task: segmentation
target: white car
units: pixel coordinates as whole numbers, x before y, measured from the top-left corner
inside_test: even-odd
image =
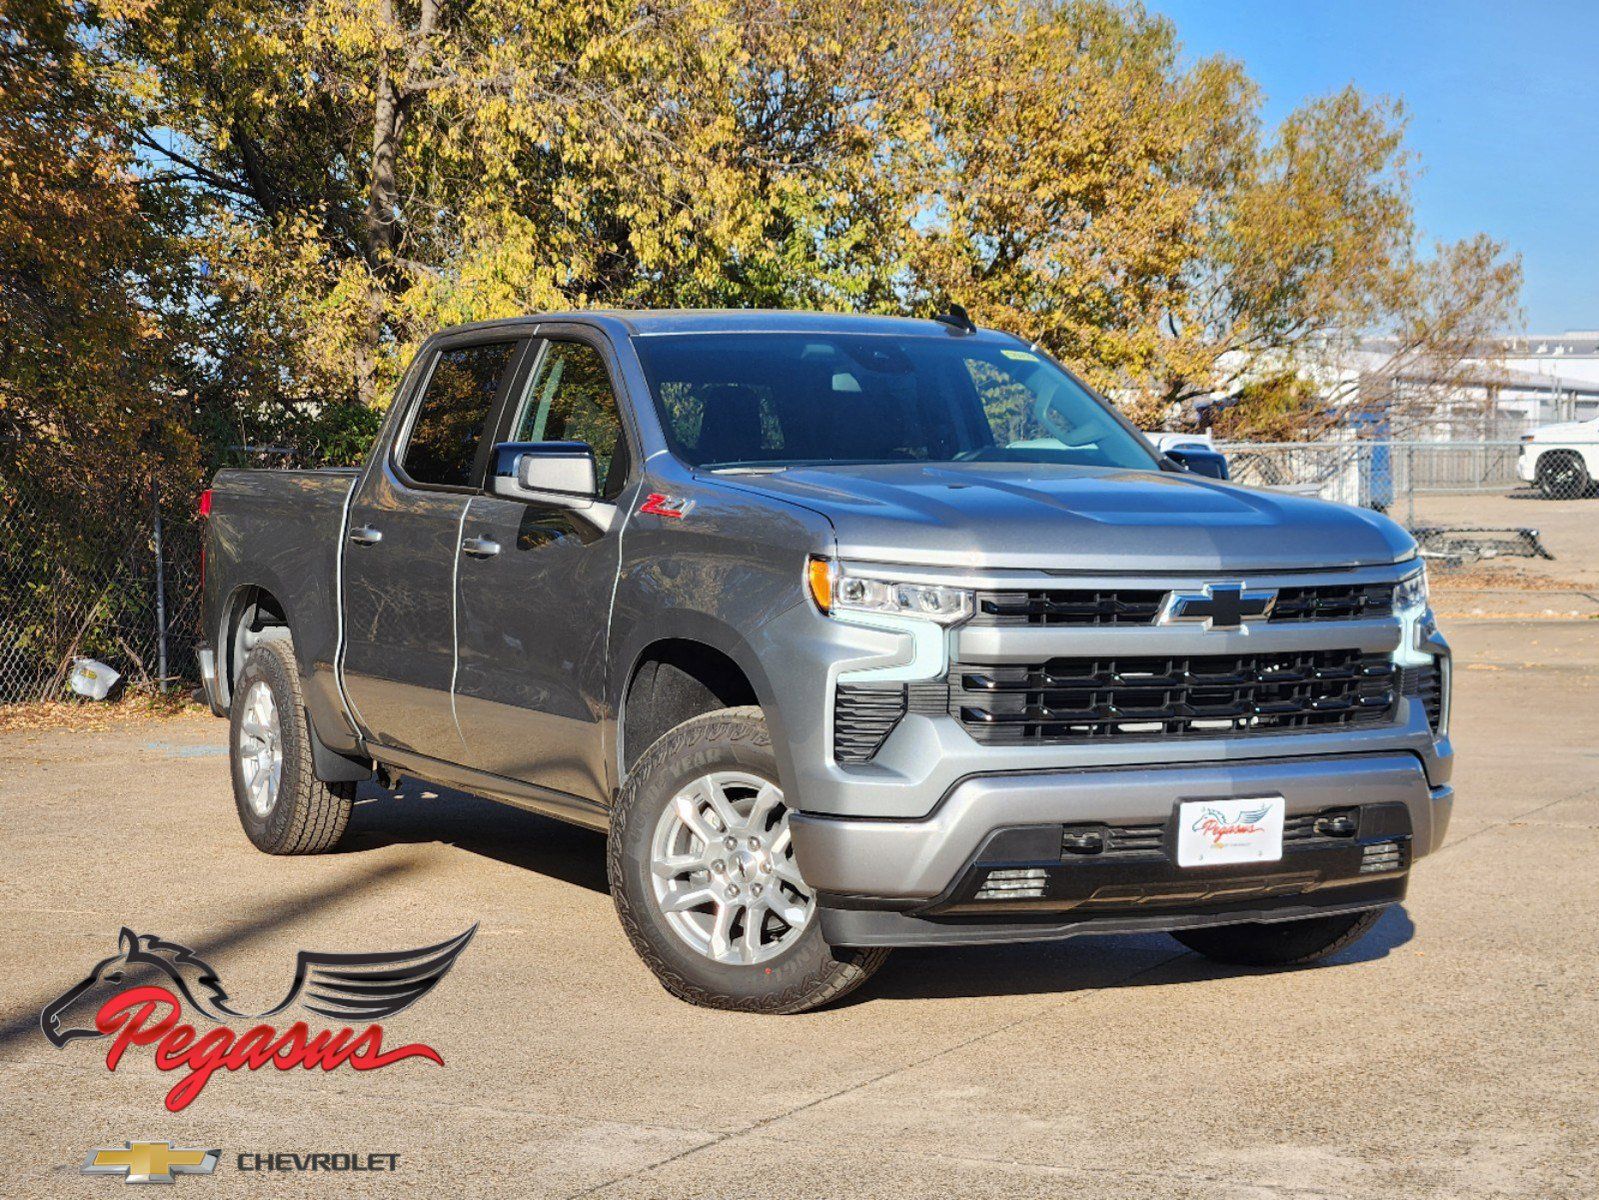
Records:
[[[1599,418],[1591,420],[1548,425],[1522,437],[1517,467],[1517,477],[1528,483],[1536,483],[1546,497],[1564,499],[1578,498],[1589,492],[1595,479],[1599,479]]]

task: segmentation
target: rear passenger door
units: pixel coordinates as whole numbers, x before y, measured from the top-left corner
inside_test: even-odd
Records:
[[[617,571],[621,521],[603,531],[580,514],[556,505],[482,494],[472,500],[463,525],[463,551],[458,570],[458,668],[455,698],[469,767],[592,800],[609,800],[600,722],[605,712],[605,669],[609,610]],[[630,455],[607,344],[597,334],[579,327],[541,326],[535,365],[509,401],[497,438],[508,442],[583,441],[595,451],[600,498],[615,501],[628,483]]]
[[[451,692],[455,659],[454,584],[461,525],[468,503],[482,480],[489,449],[487,426],[514,372],[526,341],[499,336],[470,335],[440,343],[424,366],[398,426],[391,453],[370,465],[352,507],[344,552],[346,615],[344,678],[347,695],[369,740],[453,764],[462,760],[463,745],[453,711]]]

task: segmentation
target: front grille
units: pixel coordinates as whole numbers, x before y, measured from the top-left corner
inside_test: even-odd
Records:
[[[1272,622],[1327,621],[1381,618],[1391,615],[1394,585],[1388,583],[1375,584],[1322,585],[1279,589],[1270,618]]]
[[[864,763],[873,757],[906,711],[906,688],[900,684],[839,684],[836,689],[834,715],[834,756],[837,761],[847,763]]]
[[[955,664],[950,677],[950,711],[976,740],[987,743],[1056,743],[1106,739],[1234,736],[1317,729],[1332,730],[1391,721],[1396,700],[1395,669],[1387,656],[1352,649],[1240,655],[1102,658],[1058,658],[1035,664]]]
[[[990,626],[1152,626],[1168,593],[1164,590],[1114,589],[1057,589],[1022,591],[978,591],[972,624]],[[1283,623],[1381,618],[1392,614],[1392,583],[1349,583],[1280,588],[1268,622]]]

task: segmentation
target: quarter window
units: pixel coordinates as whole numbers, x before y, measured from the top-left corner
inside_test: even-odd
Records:
[[[439,354],[419,405],[401,462],[407,475],[418,483],[440,486],[466,486],[472,482],[472,467],[493,402],[516,349],[516,342],[497,342],[450,349]]]

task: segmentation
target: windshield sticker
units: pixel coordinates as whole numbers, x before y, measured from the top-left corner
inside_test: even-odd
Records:
[[[1000,351],[1005,358],[1017,361],[1038,362],[1039,358],[1036,354],[1026,351],[1007,349]]]

